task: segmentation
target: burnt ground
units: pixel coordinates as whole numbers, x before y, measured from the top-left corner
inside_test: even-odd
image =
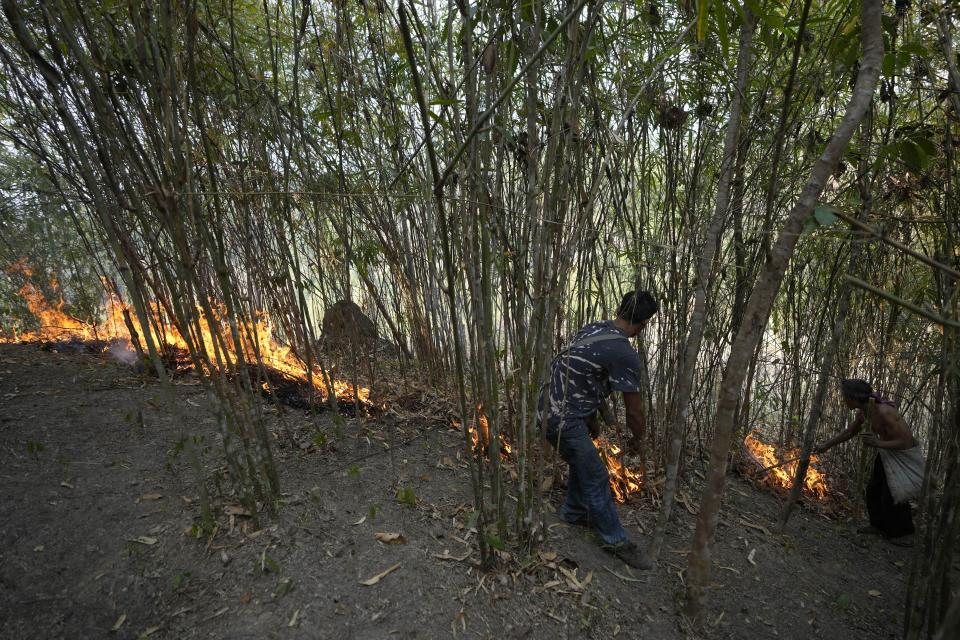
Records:
[[[198,448],[208,479],[222,477],[210,401],[194,380],[181,379],[170,401],[156,382],[102,356],[48,352],[29,345],[0,345],[0,637],[7,638],[473,638],[689,638],[676,617],[695,506],[678,504],[659,568],[634,573],[596,547],[587,531],[558,523],[553,515],[545,550],[535,557],[505,556],[494,571],[479,572],[469,520],[470,489],[459,432],[410,420],[350,418],[328,413],[312,417],[301,411],[268,409],[284,501],[279,517],[254,528],[250,519],[221,503],[217,534],[199,539],[187,535],[199,512],[196,473],[177,444],[186,436],[203,436]],[[832,521],[803,509],[795,515],[787,536],[766,532],[780,510],[777,498],[732,475],[716,542],[706,638],[898,638],[911,550],[855,535],[856,521]],[[657,516],[652,509],[621,504],[621,519],[642,545]],[[402,533],[403,544],[379,543],[375,533]],[[371,587],[359,584],[395,565],[400,566]],[[406,503],[396,500],[400,487],[413,489]],[[699,496],[699,486],[687,486],[688,504]],[[563,495],[554,490],[547,499],[556,506]]]

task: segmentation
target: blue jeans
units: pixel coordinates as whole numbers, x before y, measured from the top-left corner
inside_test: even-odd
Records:
[[[558,425],[549,425],[546,431],[546,437],[551,446],[557,447],[559,430],[559,455],[569,466],[569,478],[565,502],[558,513],[561,520],[571,524],[584,519],[598,534],[603,543],[613,545],[625,542],[628,537],[619,520],[609,483],[609,475],[590,437],[586,423],[582,419],[564,424],[561,430]]]

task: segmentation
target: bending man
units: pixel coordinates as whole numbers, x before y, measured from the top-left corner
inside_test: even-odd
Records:
[[[640,392],[640,358],[628,340],[638,334],[659,308],[649,292],[630,292],[622,299],[616,319],[591,323],[580,329],[568,345],[553,361],[549,386],[549,410],[545,418],[545,437],[570,467],[566,498],[558,514],[563,522],[591,526],[599,536],[603,548],[634,568],[649,569],[652,564],[628,537],[620,522],[613,499],[607,471],[591,439],[587,422],[598,410],[602,402],[613,392],[623,392],[628,427],[633,434],[628,447],[642,456],[645,431],[644,403]]]

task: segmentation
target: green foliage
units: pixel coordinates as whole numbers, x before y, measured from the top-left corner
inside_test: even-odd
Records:
[[[396,492],[396,501],[410,507],[415,507],[417,499],[413,488],[408,486],[400,486]]]
[[[327,444],[327,436],[325,433],[317,431],[319,432],[315,433],[312,439],[313,444],[319,449],[324,448]]]
[[[264,551],[261,555],[259,564],[259,568],[262,573],[266,573],[271,572],[277,575],[282,574],[282,568],[279,563]]]
[[[484,533],[484,539],[489,546],[494,549],[501,550],[505,550],[505,545],[503,541],[497,536],[489,533]]]
[[[39,455],[45,448],[43,444],[39,442],[28,440],[26,444],[26,448],[27,454],[35,459],[39,459]]]
[[[185,572],[177,574],[172,578],[171,583],[171,590],[174,592],[180,591],[187,583],[191,576],[191,572]]]

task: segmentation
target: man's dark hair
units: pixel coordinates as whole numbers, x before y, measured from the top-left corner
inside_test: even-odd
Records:
[[[869,398],[873,393],[872,386],[864,380],[860,379],[844,379],[841,383],[841,390],[844,396],[857,401],[863,401]]]
[[[618,309],[618,318],[622,319],[632,324],[638,324],[647,320],[655,314],[658,310],[658,305],[652,296],[648,291],[629,291],[623,298]]]

